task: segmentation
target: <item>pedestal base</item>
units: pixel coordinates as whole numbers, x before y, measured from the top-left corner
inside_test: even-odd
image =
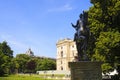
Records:
[[[86,61],[82,61],[80,62],[69,62],[69,65],[71,73],[71,80],[102,80],[102,75],[101,66],[101,62],[94,62]]]

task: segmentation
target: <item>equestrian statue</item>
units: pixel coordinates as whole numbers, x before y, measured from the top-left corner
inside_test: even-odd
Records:
[[[75,25],[71,23],[73,28],[75,28],[76,32],[74,36],[74,41],[76,42],[76,46],[78,54],[78,61],[88,61],[89,60],[87,54],[86,54],[88,43],[89,38],[90,34],[90,31],[88,27],[88,13],[83,11],[83,14],[80,14],[79,18],[80,17],[79,21],[78,19],[76,24],[77,25]]]

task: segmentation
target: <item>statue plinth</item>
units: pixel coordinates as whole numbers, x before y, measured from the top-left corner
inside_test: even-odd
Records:
[[[102,63],[101,62],[97,62],[85,61],[82,61],[78,62],[69,62],[69,66],[71,71],[71,80],[102,80],[102,74],[101,65]]]

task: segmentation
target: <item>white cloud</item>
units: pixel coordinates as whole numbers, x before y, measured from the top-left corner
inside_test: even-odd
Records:
[[[11,38],[11,35],[6,34],[4,35],[0,35],[0,38],[3,40],[7,40],[5,39]]]
[[[13,45],[19,49],[26,49],[28,46],[20,42],[13,40],[9,40],[8,42],[12,45]]]
[[[58,12],[69,11],[73,9],[73,8],[70,4],[66,4],[64,5],[59,7],[48,9],[48,12]]]
[[[7,34],[2,34],[1,36],[0,34],[0,38],[3,42],[4,40],[8,42],[8,44],[14,48],[22,50],[22,49],[26,49],[28,46],[26,44],[22,43],[17,40],[12,36]]]

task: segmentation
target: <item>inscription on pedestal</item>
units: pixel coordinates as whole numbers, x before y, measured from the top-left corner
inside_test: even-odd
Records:
[[[96,79],[100,80],[98,79],[100,75],[97,73],[99,71],[95,70],[85,70],[79,69],[75,69],[74,72],[75,78],[79,79],[78,78],[80,77],[84,80],[98,80]]]
[[[77,63],[71,63],[71,66],[69,65],[70,66],[70,70],[71,70],[71,80],[102,80],[102,76],[101,76],[101,67],[100,67],[101,65],[99,65],[95,63],[92,63],[90,62],[90,63],[86,62],[83,64],[83,62],[80,64],[80,62],[77,62]],[[90,64],[91,63],[91,64]],[[95,64],[96,64],[96,65]]]

